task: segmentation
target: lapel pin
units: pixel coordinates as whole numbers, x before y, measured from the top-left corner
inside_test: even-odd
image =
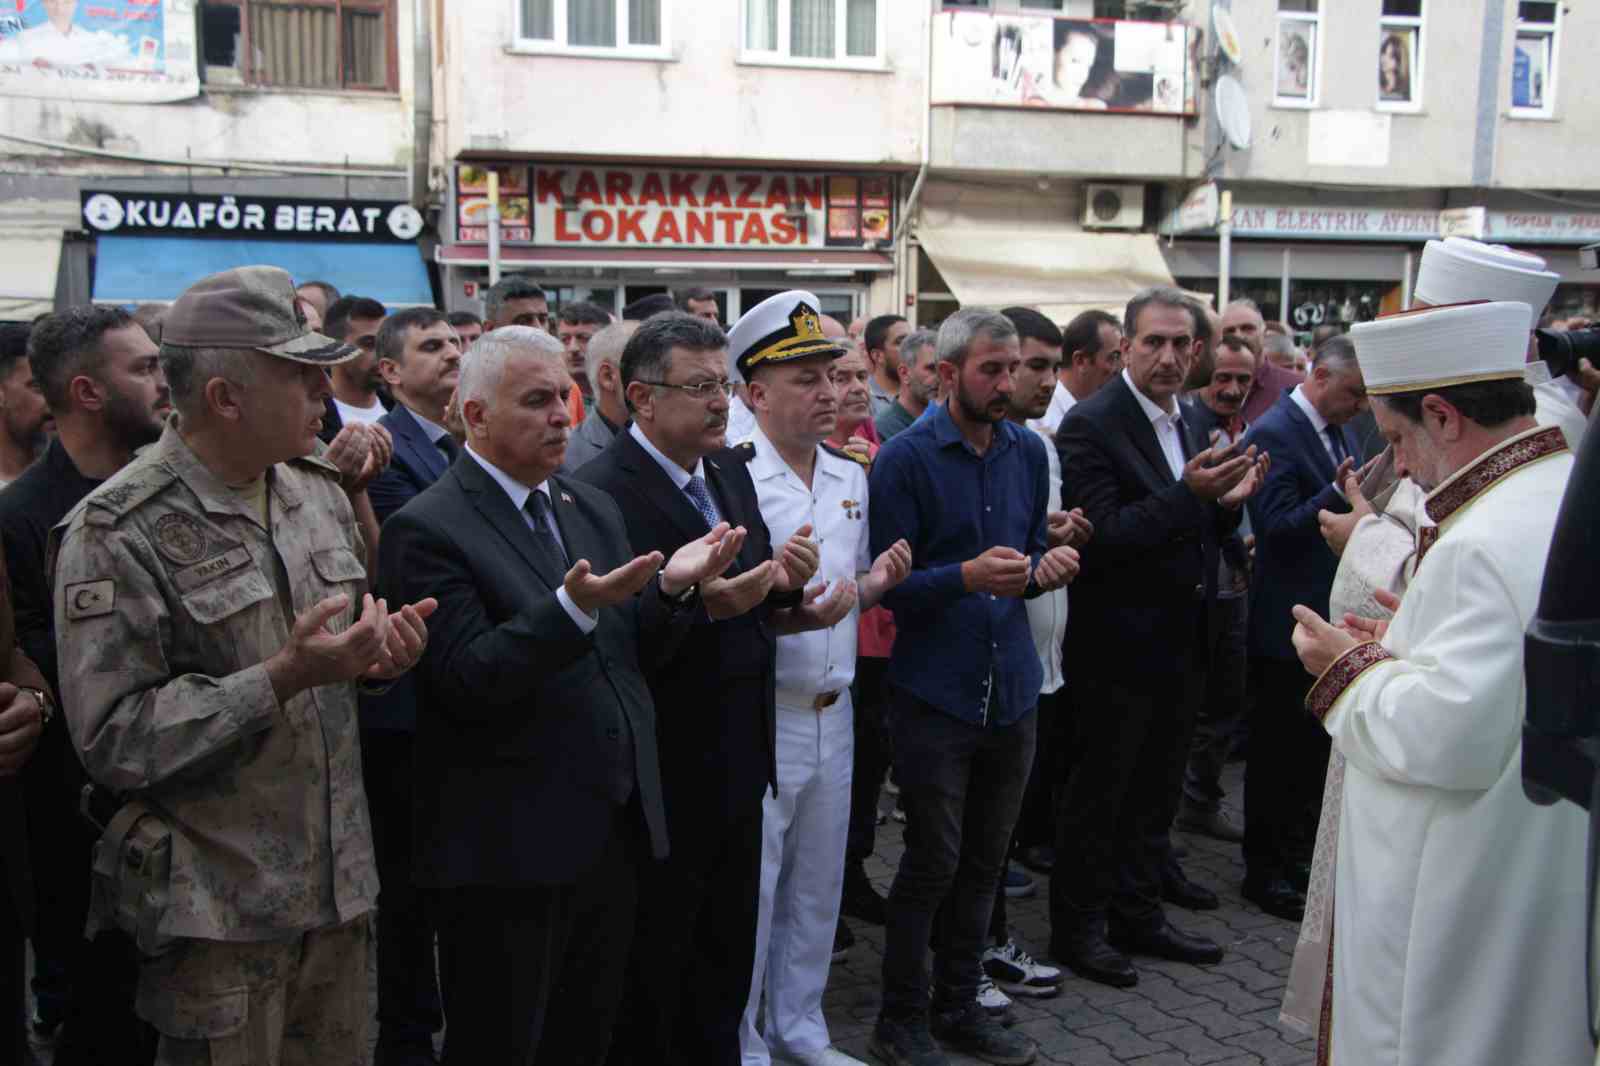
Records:
[[[573,497],[564,490],[561,494],[561,498],[563,502],[570,503],[574,503]]]

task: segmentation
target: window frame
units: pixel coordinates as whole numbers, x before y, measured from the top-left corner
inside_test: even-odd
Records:
[[[1394,31],[1403,34],[1414,33],[1411,59],[1410,82],[1411,98],[1407,101],[1385,101],[1379,97],[1375,104],[1375,109],[1383,112],[1402,113],[1420,113],[1423,109],[1423,94],[1426,54],[1425,44],[1426,20],[1429,9],[1429,0],[1420,0],[1420,15],[1382,15],[1382,4],[1380,0],[1379,35],[1379,64],[1384,39],[1389,32]]]
[[[515,53],[620,59],[668,60],[674,58],[671,49],[671,20],[673,0],[658,0],[660,7],[660,41],[655,44],[619,43],[613,46],[589,45],[571,45],[567,43],[568,0],[553,0],[553,36],[548,39],[524,36],[522,0],[509,0],[511,8],[512,41],[509,50]],[[615,8],[615,23],[621,36],[627,32],[630,0],[613,0]]]
[[[1274,10],[1275,22],[1273,39],[1274,51],[1272,107],[1309,110],[1320,106],[1325,38],[1320,1],[1314,11],[1285,10],[1279,1]],[[1281,38],[1285,22],[1311,26],[1315,39],[1311,50],[1308,90],[1305,98],[1280,95],[1278,89],[1281,80],[1282,50]]]
[[[748,3],[739,2],[739,46],[737,62],[742,65],[779,66],[801,68],[884,72],[889,70],[885,47],[886,9],[891,0],[874,0],[875,32],[875,55],[869,56],[848,56],[848,0],[832,0],[835,6],[835,54],[833,58],[811,57],[796,57],[791,54],[790,26],[791,0],[770,0],[777,5],[777,47],[771,50],[752,49],[748,45]]]
[[[202,0],[194,6],[198,25],[202,7],[231,7],[239,12],[238,48],[233,69],[239,73],[239,81],[204,81],[207,90],[312,93],[394,94],[399,92],[399,50],[397,16],[397,0],[293,0],[293,6],[326,8],[334,11],[337,29],[340,81],[338,86],[305,86],[262,83],[256,80],[253,45],[249,14],[252,4],[271,8],[275,5],[257,0]],[[349,11],[380,12],[387,29],[384,85],[348,85],[345,61],[345,14]],[[209,65],[204,62],[204,39],[196,42],[202,73]]]
[[[1511,62],[1507,65],[1514,78],[1517,43],[1525,36],[1538,36],[1544,38],[1547,55],[1546,83],[1544,87],[1543,103],[1538,107],[1521,107],[1515,104],[1515,83],[1508,83],[1508,115],[1514,118],[1555,119],[1555,103],[1558,86],[1559,66],[1558,52],[1563,20],[1562,2],[1554,3],[1554,20],[1550,22],[1535,22],[1521,18],[1521,3],[1518,1],[1511,42]]]

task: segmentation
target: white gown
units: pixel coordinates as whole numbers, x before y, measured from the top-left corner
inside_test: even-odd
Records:
[[[1357,647],[1329,668],[1307,698],[1346,761],[1335,872],[1331,1017],[1324,1012],[1319,1059],[1342,1066],[1588,1066],[1596,1052],[1587,1035],[1585,989],[1587,817],[1574,805],[1537,808],[1522,794],[1520,730],[1524,715],[1523,634],[1535,611],[1558,507],[1573,463],[1558,435],[1541,427],[1490,451],[1429,496],[1439,532],[1424,531],[1422,559],[1383,643]]]

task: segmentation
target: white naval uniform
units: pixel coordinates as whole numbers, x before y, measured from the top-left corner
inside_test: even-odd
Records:
[[[789,1054],[819,1051],[830,1044],[822,1003],[838,920],[851,797],[853,726],[850,686],[855,672],[859,607],[830,629],[778,637],[776,664],[777,701],[776,724],[777,795],[764,794],[761,893],[753,976],[741,1034],[742,1061],[747,1066],[767,1066],[772,1052]],[[748,466],[773,544],[781,544],[802,526],[810,523],[822,557],[816,581],[852,580],[870,569],[867,518],[867,478],[864,466],[818,447],[811,488],[792,471],[757,425],[748,441],[754,450]],[[766,987],[764,1037],[756,1031],[756,1013]],[[830,707],[815,709],[818,696],[838,693]]]
[[[1346,763],[1335,869],[1331,1017],[1323,1011],[1322,1052],[1337,1066],[1588,1066],[1595,1050],[1586,1030],[1585,983],[1587,818],[1574,806],[1535,807],[1522,791],[1521,727],[1524,715],[1523,635],[1535,612],[1558,509],[1573,463],[1556,430],[1542,426],[1488,451],[1429,495],[1428,508],[1438,527],[1421,531],[1421,561],[1382,643],[1362,644],[1333,663],[1313,687],[1306,705],[1320,717]]]

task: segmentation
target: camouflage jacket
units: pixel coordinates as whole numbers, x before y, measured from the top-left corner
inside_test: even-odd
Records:
[[[136,795],[166,816],[174,832],[170,903],[160,929],[175,936],[222,940],[265,940],[350,920],[373,908],[378,886],[361,771],[355,688],[347,683],[304,690],[280,706],[263,663],[286,644],[294,616],[329,596],[347,592],[352,604],[329,624],[335,631],[350,624],[366,590],[365,550],[335,468],[316,457],[276,464],[268,473],[270,534],[251,507],[210,472],[181,439],[173,423],[159,440],[81,502],[52,532],[55,613],[63,708],[72,739],[91,778],[118,793]]]

